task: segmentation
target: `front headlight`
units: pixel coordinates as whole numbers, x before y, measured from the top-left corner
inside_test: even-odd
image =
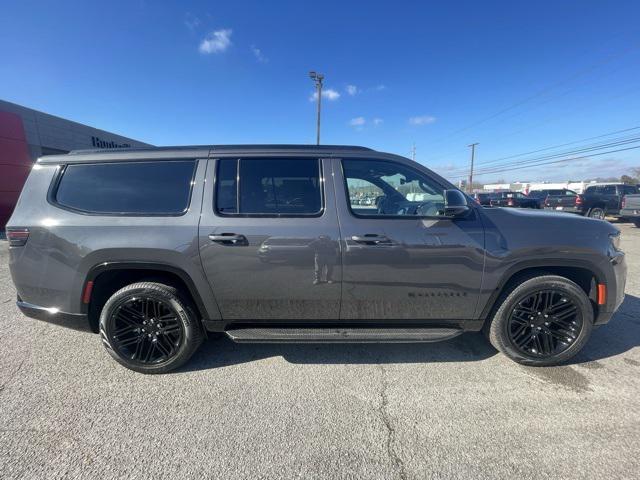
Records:
[[[622,251],[620,247],[621,232],[617,232],[609,235],[609,238],[612,246],[615,251]]]

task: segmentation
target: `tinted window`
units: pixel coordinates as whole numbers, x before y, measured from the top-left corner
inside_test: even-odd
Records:
[[[609,185],[602,187],[602,193],[608,195],[615,195],[616,193],[616,186],[614,185]]]
[[[196,161],[183,161],[137,162],[68,165],[65,169],[56,191],[55,200],[60,205],[89,213],[116,214],[182,214],[188,207],[193,177]]]
[[[443,214],[444,204],[443,187],[422,173],[398,163],[373,160],[343,160],[343,169],[351,210],[355,215],[368,216],[435,216]]]
[[[315,159],[242,159],[238,160],[219,160],[216,193],[216,208],[219,213],[226,214],[263,215],[311,215],[318,214],[322,207],[319,160]],[[239,185],[236,184],[236,176],[239,176]]]
[[[622,185],[623,193],[624,194],[634,194],[638,193],[638,189],[636,186],[628,185],[624,185],[623,187]]]
[[[217,198],[216,203],[218,211],[222,213],[237,213],[237,176],[238,160],[223,159],[218,161],[218,168],[216,180],[217,188]]]

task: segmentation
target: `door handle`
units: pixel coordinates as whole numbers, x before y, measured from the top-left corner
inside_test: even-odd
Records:
[[[395,243],[385,235],[371,234],[366,234],[362,236],[356,235],[352,236],[351,238],[354,242],[369,245],[392,245]]]
[[[248,241],[246,237],[242,234],[228,233],[223,233],[218,235],[214,234],[209,234],[209,238],[211,241],[225,245],[240,246],[244,246],[248,245]]]

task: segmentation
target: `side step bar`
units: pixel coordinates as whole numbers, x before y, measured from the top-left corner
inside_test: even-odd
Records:
[[[232,329],[225,331],[228,337],[236,343],[412,343],[435,342],[449,339],[455,337],[463,332],[461,329],[436,327],[432,328],[342,328],[336,327],[314,328],[282,327],[278,328],[268,327],[250,327]]]

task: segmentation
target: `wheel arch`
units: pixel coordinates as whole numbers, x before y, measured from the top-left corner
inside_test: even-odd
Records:
[[[543,260],[533,260],[519,263],[511,267],[506,271],[481,312],[481,318],[487,321],[499,305],[497,303],[502,293],[520,278],[532,274],[537,274],[541,275],[548,274],[561,276],[573,281],[582,289],[589,298],[594,308],[594,316],[597,316],[598,310],[596,299],[597,284],[605,282],[605,274],[594,264],[588,261],[568,260],[558,260],[551,262]]]
[[[110,296],[121,288],[129,284],[144,280],[159,281],[178,288],[184,292],[197,310],[197,314],[202,321],[208,320],[210,316],[207,308],[193,280],[187,272],[180,268],[172,265],[158,262],[106,262],[93,266],[87,274],[83,286],[83,292],[89,282],[93,282],[89,303],[82,302],[82,313],[86,314],[91,328],[94,332],[98,332],[98,325],[101,308]]]

